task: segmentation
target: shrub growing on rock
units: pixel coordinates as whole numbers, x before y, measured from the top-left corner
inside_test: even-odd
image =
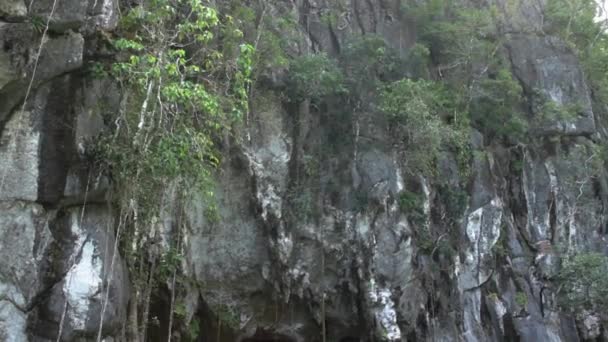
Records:
[[[557,279],[560,304],[572,311],[577,311],[588,310],[608,313],[608,257],[599,253],[582,253],[565,260]]]
[[[343,85],[343,76],[335,61],[331,59],[325,54],[315,54],[298,57],[291,61],[290,65],[288,91],[291,100],[300,101],[308,99],[315,101],[321,100],[323,97],[340,94],[346,92],[346,90]]]

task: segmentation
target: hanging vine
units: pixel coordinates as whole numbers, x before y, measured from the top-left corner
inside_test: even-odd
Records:
[[[148,248],[157,237],[163,209],[189,199],[194,193],[201,194],[207,205],[209,218],[216,218],[213,184],[213,172],[221,164],[222,157],[215,144],[230,132],[248,110],[248,97],[254,48],[242,42],[243,35],[231,17],[201,0],[153,0],[126,10],[115,38],[111,43],[117,54],[117,61],[105,67],[122,89],[121,110],[105,119],[111,126],[94,145],[101,168],[111,176],[116,200],[115,204],[121,213],[122,238],[121,250],[133,275],[135,298],[129,316],[142,322],[130,322],[130,333],[135,339],[145,338],[151,291],[155,281],[168,282],[162,276],[161,267],[168,258],[156,250]],[[172,280],[179,268],[179,262],[172,262]],[[102,321],[97,338],[102,338]],[[179,227],[168,227],[174,230],[181,230],[181,222]],[[106,299],[109,289],[105,288]]]

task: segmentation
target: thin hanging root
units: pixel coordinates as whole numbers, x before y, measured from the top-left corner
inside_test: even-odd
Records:
[[[51,19],[54,14],[56,8],[57,0],[53,0],[53,4],[45,25],[45,29],[43,31],[41,40],[35,59],[34,66],[31,78],[27,88],[22,107],[21,112],[25,111],[26,104],[32,89],[39,62],[39,60],[41,53],[48,31]]]
[[[90,171],[87,178],[87,183],[85,188],[85,192],[83,204],[79,221],[79,227],[81,227],[84,217],[89,189],[91,177]],[[68,300],[66,297],[65,301],[64,306],[60,320],[58,333],[56,341],[60,342],[62,334],[68,307]],[[68,270],[71,270],[73,268],[76,261],[76,252],[70,258],[69,262],[69,266]],[[67,286],[69,288],[72,282],[73,275],[70,271],[70,275],[68,279]]]
[[[326,298],[326,294],[325,287],[323,287],[322,298],[321,308],[322,312],[322,342],[326,342],[326,302],[325,304]],[[322,284],[324,283],[325,273],[325,250],[323,247],[323,242],[321,244],[321,268],[322,280]],[[324,229],[322,229],[321,233],[322,237],[320,241],[325,241],[324,234]]]
[[[218,319],[217,342],[220,342],[221,336],[222,322],[218,314]]]
[[[167,341],[170,342],[172,334],[173,316],[175,296],[176,277],[177,269],[174,269],[173,272],[172,279],[171,298],[170,307],[170,311],[168,331],[168,336]]]
[[[45,25],[35,59],[32,74],[26,92],[21,109],[21,113],[25,112],[26,105],[32,89],[38,66],[41,54],[45,41],[48,31],[51,19],[54,14],[58,0],[54,0],[53,4]],[[5,165],[2,171],[2,177],[0,177],[0,194],[4,187],[7,171],[7,166]],[[21,121],[18,121],[17,132],[21,130]],[[33,0],[30,4],[30,9],[33,2]]]
[[[141,342],[145,341],[145,337],[143,337],[139,334],[138,315],[138,311],[139,295],[140,297],[139,291],[135,290],[128,307],[127,328],[127,336],[125,340],[126,341]]]
[[[118,252],[118,243],[120,239],[121,229],[126,219],[125,215],[120,217],[121,218],[118,226],[113,249],[113,252],[109,269],[109,271],[106,276],[107,283],[105,295],[103,299],[102,309],[100,317],[100,322],[96,341],[101,342],[104,317],[107,306],[109,299],[109,293],[110,291],[116,255]]]
[[[168,332],[168,337],[167,342],[171,342],[172,332],[173,318],[174,314],[173,313],[174,309],[175,297],[176,278],[177,272],[177,266],[175,266],[172,277],[171,298],[170,306]],[[178,229],[177,244],[177,251],[181,253],[181,229]]]
[[[151,255],[151,264],[148,271],[147,276],[147,283],[145,289],[138,289],[138,291],[143,292],[143,312],[142,316],[141,327],[138,322],[138,330],[141,337],[141,342],[146,341],[148,319],[149,315],[151,296],[155,271],[156,269],[156,256],[154,252],[148,249],[148,259]],[[158,231],[155,224],[151,225],[154,227],[152,240],[156,242]],[[139,260],[140,258],[141,268],[143,271],[143,266],[147,260],[146,261],[142,255],[140,255]],[[136,235],[139,231],[138,220],[135,220],[135,227]]]
[[[62,332],[66,314],[68,306],[68,302],[67,298],[66,298],[60,321],[58,334],[57,337],[56,342],[60,342],[61,340]],[[69,284],[71,281],[71,275],[70,278],[68,282]]]
[[[141,106],[139,122],[137,126],[137,131],[134,138],[134,144],[136,145],[140,144],[140,137],[144,128],[146,124],[146,118],[147,110],[150,98],[152,93],[152,89],[154,88],[154,80],[148,82],[146,96]]]
[[[154,278],[154,274],[156,271],[156,259],[154,256],[152,262],[150,266],[150,270],[149,272],[147,285],[144,292],[144,309],[142,316],[141,335],[142,341],[146,341],[147,329],[147,323],[149,315],[151,298],[152,289],[153,285],[152,283]]]

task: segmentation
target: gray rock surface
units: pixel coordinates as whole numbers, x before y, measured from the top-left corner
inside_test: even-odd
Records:
[[[0,5],[0,18],[14,19],[15,18],[24,17],[27,13],[27,8],[25,4],[24,0],[5,0]]]
[[[33,90],[42,83],[69,72],[74,71],[82,66],[84,39],[81,34],[70,31],[58,36],[47,38],[40,49],[40,36],[30,24],[20,23],[9,24],[0,22],[0,40],[3,48],[0,52],[0,60],[5,61],[0,69],[0,128],[13,112],[18,109],[17,104],[21,103],[26,94],[31,80]],[[35,58],[40,53],[37,65]],[[30,91],[29,96],[34,96]]]
[[[56,1],[54,0],[41,0],[32,2],[31,8],[31,12],[46,22],[54,7],[53,15],[50,20],[52,30],[59,31],[63,31],[80,27],[84,23],[89,5],[89,1],[71,0]]]
[[[541,134],[559,134],[578,135],[595,133],[595,123],[591,104],[590,93],[577,58],[567,45],[558,38],[550,36],[528,35],[512,35],[507,45],[515,74],[523,83],[525,90],[528,94],[528,101],[533,104],[534,123]],[[543,110],[543,106],[547,101],[551,101],[557,105],[565,108],[564,118],[552,117]]]
[[[2,262],[0,266],[0,338],[4,341],[12,341],[16,342],[27,341],[27,315],[36,298],[43,289],[44,285],[41,281],[42,271],[40,266],[44,261],[44,256],[53,238],[50,231],[48,222],[52,214],[46,212],[42,206],[31,203],[15,201],[11,202],[0,202],[0,258]]]
[[[470,177],[460,172],[456,155],[448,148],[441,152],[438,176],[411,175],[408,157],[392,140],[388,124],[369,109],[343,114],[343,108],[288,104],[273,89],[257,89],[241,137],[222,141],[224,162],[217,175],[218,222],[208,217],[209,203],[195,195],[186,203],[177,203],[170,184],[156,225],[143,252],[156,258],[169,252],[180,221],[184,256],[180,261],[179,317],[174,324],[176,336],[200,322],[202,338],[215,340],[219,330],[223,341],[320,341],[323,326],[329,341],[582,341],[606,337],[604,317],[592,311],[572,316],[557,306],[555,280],[563,254],[589,250],[608,251],[607,232],[608,182],[597,145],[606,143],[597,132],[604,129],[591,104],[592,96],[576,55],[560,39],[543,34],[542,1],[524,1],[509,9],[507,1],[497,0],[498,10],[510,13],[503,24],[509,33],[504,52],[525,92],[535,141],[525,146],[507,146],[474,130],[471,139],[474,154]],[[118,23],[117,0],[59,1],[36,67],[35,62],[41,36],[24,17],[31,15],[46,19],[53,3],[49,0],[34,1],[28,14],[25,1],[5,0],[0,3],[0,341],[56,341],[64,312],[61,341],[94,341],[101,320],[105,341],[129,341],[125,332],[133,310],[129,300],[143,296],[134,285],[138,270],[151,265],[127,265],[129,256],[113,252],[119,218],[107,201],[113,194],[111,176],[89,165],[90,142],[104,129],[106,113],[120,110],[121,92],[113,81],[88,77],[86,63],[95,52],[99,31],[112,31]],[[298,23],[289,46],[291,54],[322,50],[335,57],[356,36],[376,34],[403,57],[416,41],[416,28],[402,16],[398,1],[374,0],[268,2],[270,17],[291,13]],[[152,292],[149,337],[167,330],[170,284],[160,283]],[[562,117],[548,117],[542,112],[545,99],[574,112]],[[415,193],[421,206],[414,212],[400,209],[401,199]],[[284,69],[265,75],[273,87],[281,87]],[[186,218],[176,217],[180,204],[185,206]],[[334,21],[324,17],[329,12],[338,13]],[[450,207],[449,198],[457,198],[456,209]],[[106,293],[109,301],[102,317]]]
[[[112,84],[99,81],[86,81],[77,74],[83,64],[85,36],[72,30],[85,25],[89,3],[79,1],[59,3],[51,25],[52,34],[46,37],[41,45],[41,36],[30,23],[24,23],[27,9],[22,1],[3,1],[0,5],[0,148],[0,312],[0,341],[44,341],[56,339],[63,310],[67,307],[61,341],[68,341],[95,338],[100,321],[103,298],[109,283],[108,302],[105,310],[103,336],[117,335],[123,326],[130,293],[129,280],[123,260],[118,254],[115,258],[111,280],[108,276],[112,261],[114,221],[104,199],[108,184],[107,178],[88,169],[86,162],[86,145],[103,127],[100,100],[107,104],[106,110],[117,104]],[[116,24],[116,2],[101,1],[91,11],[97,26],[111,30]],[[30,15],[43,17],[50,9],[53,1],[35,1]],[[91,204],[96,201],[105,204],[97,207]],[[21,107],[26,95],[27,104]]]
[[[126,310],[129,299],[129,280],[121,255],[114,256],[115,240],[112,231],[114,223],[110,214],[105,206],[90,205],[85,207],[73,207],[61,212],[50,224],[54,240],[49,247],[42,265],[43,279],[49,288],[45,289],[45,294],[36,305],[30,317],[30,324],[37,338],[55,339],[59,333],[58,327],[62,326],[61,332],[62,340],[73,340],[78,336],[94,338],[97,334],[103,312],[103,335],[118,335],[126,318]],[[102,309],[107,300],[105,311]]]

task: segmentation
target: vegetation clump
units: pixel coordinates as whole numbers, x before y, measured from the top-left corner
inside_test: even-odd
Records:
[[[593,110],[606,115],[605,107],[599,104],[608,102],[608,35],[605,34],[607,19],[599,20],[599,16],[606,10],[601,2],[590,0],[549,0],[545,12],[545,32],[562,38],[569,46],[572,51],[578,56],[585,73],[587,84],[590,86],[595,104]]]
[[[518,291],[515,295],[515,302],[521,309],[525,310],[528,303],[528,299],[526,293],[522,291]]]
[[[407,191],[403,191],[400,195],[398,202],[399,207],[401,211],[407,215],[412,221],[418,224],[423,224],[426,219],[426,215],[423,208],[424,198],[420,195],[413,192]]]
[[[121,109],[116,113],[107,113],[108,131],[101,136],[95,145],[96,155],[102,168],[112,177],[116,202],[119,212],[117,239],[123,238],[123,252],[132,275],[137,296],[132,302],[144,311],[143,319],[147,320],[151,289],[156,282],[172,283],[171,320],[175,311],[179,319],[180,308],[173,299],[181,281],[176,282],[182,259],[181,237],[185,228],[184,202],[196,195],[201,195],[207,206],[210,221],[217,218],[214,199],[214,174],[221,162],[222,156],[217,145],[247,113],[252,72],[252,63],[255,52],[253,46],[244,42],[243,34],[232,17],[200,0],[151,0],[129,9],[124,14],[112,45],[116,52],[116,60],[107,71],[102,64],[94,64],[93,72],[97,75],[113,77],[121,89]],[[171,247],[161,255],[144,247],[154,245],[163,212],[176,216],[169,243]],[[140,333],[145,337],[145,323],[130,322],[131,325],[144,327]]]
[[[419,41],[404,55],[390,48],[383,38],[370,33],[343,43],[337,59],[320,52],[291,58],[287,52],[289,44],[281,36],[281,30],[292,34],[298,24],[289,14],[274,19],[263,1],[255,11],[239,1],[229,1],[227,13],[200,0],[151,0],[126,12],[112,44],[118,56],[110,68],[94,62],[89,71],[96,77],[112,76],[123,89],[120,112],[108,114],[109,130],[99,140],[96,147],[101,166],[111,175],[116,191],[121,226],[132,241],[125,245],[125,255],[137,255],[154,231],[168,202],[178,202],[200,193],[207,204],[210,221],[218,217],[214,202],[214,175],[223,158],[217,143],[233,135],[238,124],[249,115],[249,102],[256,80],[278,68],[287,70],[284,91],[287,103],[320,106],[332,101],[344,106],[335,112],[340,129],[352,123],[358,136],[360,113],[371,113],[383,123],[404,157],[401,161],[409,174],[434,178],[437,173],[437,160],[442,152],[449,151],[456,156],[463,181],[467,181],[471,162],[470,129],[477,129],[486,137],[502,139],[513,146],[525,142],[528,130],[524,90],[504,55],[504,37],[499,36],[495,9],[491,7],[465,7],[451,0],[403,1],[402,14],[414,22],[419,31]],[[596,25],[597,4],[590,0],[550,0],[546,9],[546,33],[562,37],[581,59],[598,111],[605,110],[598,103],[608,102],[608,38],[601,23]],[[567,260],[559,277],[562,304],[573,309],[606,309],[608,263],[605,256],[586,253]],[[141,255],[128,262],[130,267],[140,273],[141,283],[155,277],[168,281],[180,267],[180,238],[178,233],[170,250],[153,262]],[[422,226],[418,233],[421,250],[429,252],[449,243],[434,237],[422,207],[423,197],[405,190],[396,199],[400,208],[414,224]],[[303,182],[284,194],[294,220],[304,221],[320,214],[315,192]],[[452,224],[467,210],[467,193],[441,188],[439,192]],[[537,104],[543,119],[578,114],[581,109],[575,105],[561,106],[548,100]],[[317,155],[307,154],[301,157],[303,172],[308,178],[320,178],[323,171]],[[329,26],[342,25],[343,17],[327,11],[321,18]],[[354,194],[355,208],[359,210],[368,205],[368,193],[359,191]],[[217,308],[223,320],[235,323],[232,311]],[[327,139],[333,145],[344,144],[343,136],[336,134]],[[515,300],[524,307],[525,293],[518,293]],[[180,218],[176,224],[179,231],[185,225]],[[147,263],[153,264],[148,271],[141,271]],[[37,19],[32,18],[31,25],[38,27]]]
[[[321,53],[297,57],[291,61],[290,66],[288,89],[291,100],[299,101],[308,100],[318,101],[327,96],[334,95],[339,95],[346,92],[344,85],[343,76],[335,60],[331,59],[325,54]]]
[[[384,87],[381,93],[381,109],[388,117],[390,122],[394,124],[403,143],[408,153],[407,158],[408,166],[414,173],[421,172],[428,174],[434,169],[434,163],[442,143],[444,126],[439,115],[439,102],[435,95],[435,84],[431,82],[422,80],[418,81],[413,81],[409,79],[404,79]]]
[[[219,164],[221,158],[215,146],[216,139],[239,120],[248,109],[247,89],[251,72],[252,46],[243,43],[235,51],[223,52],[214,48],[212,43],[216,30],[233,31],[233,36],[239,37],[238,29],[222,19],[218,11],[195,0],[168,1],[157,0],[129,11],[123,19],[121,29],[122,37],[115,40],[114,45],[121,57],[112,67],[112,74],[125,91],[122,111],[110,121],[113,125],[112,130],[101,141],[100,148],[103,161],[112,174],[118,190],[139,208],[140,219],[147,214],[156,215],[161,197],[169,182],[176,182],[179,193],[195,189],[212,196],[212,172]],[[189,20],[181,20],[189,12]]]
[[[414,80],[406,78],[387,85],[382,88],[380,94],[380,109],[388,117],[391,127],[405,148],[408,170],[413,173],[421,173],[431,177],[435,172],[435,163],[442,147],[447,144],[458,152],[468,149],[468,117],[460,111],[457,100],[449,89],[437,82],[422,80]],[[468,155],[462,158],[469,159]]]
[[[562,268],[557,277],[559,301],[561,305],[570,310],[576,312],[584,310],[589,310],[604,313],[608,312],[608,257],[600,253],[581,253],[567,259],[563,262]]]

